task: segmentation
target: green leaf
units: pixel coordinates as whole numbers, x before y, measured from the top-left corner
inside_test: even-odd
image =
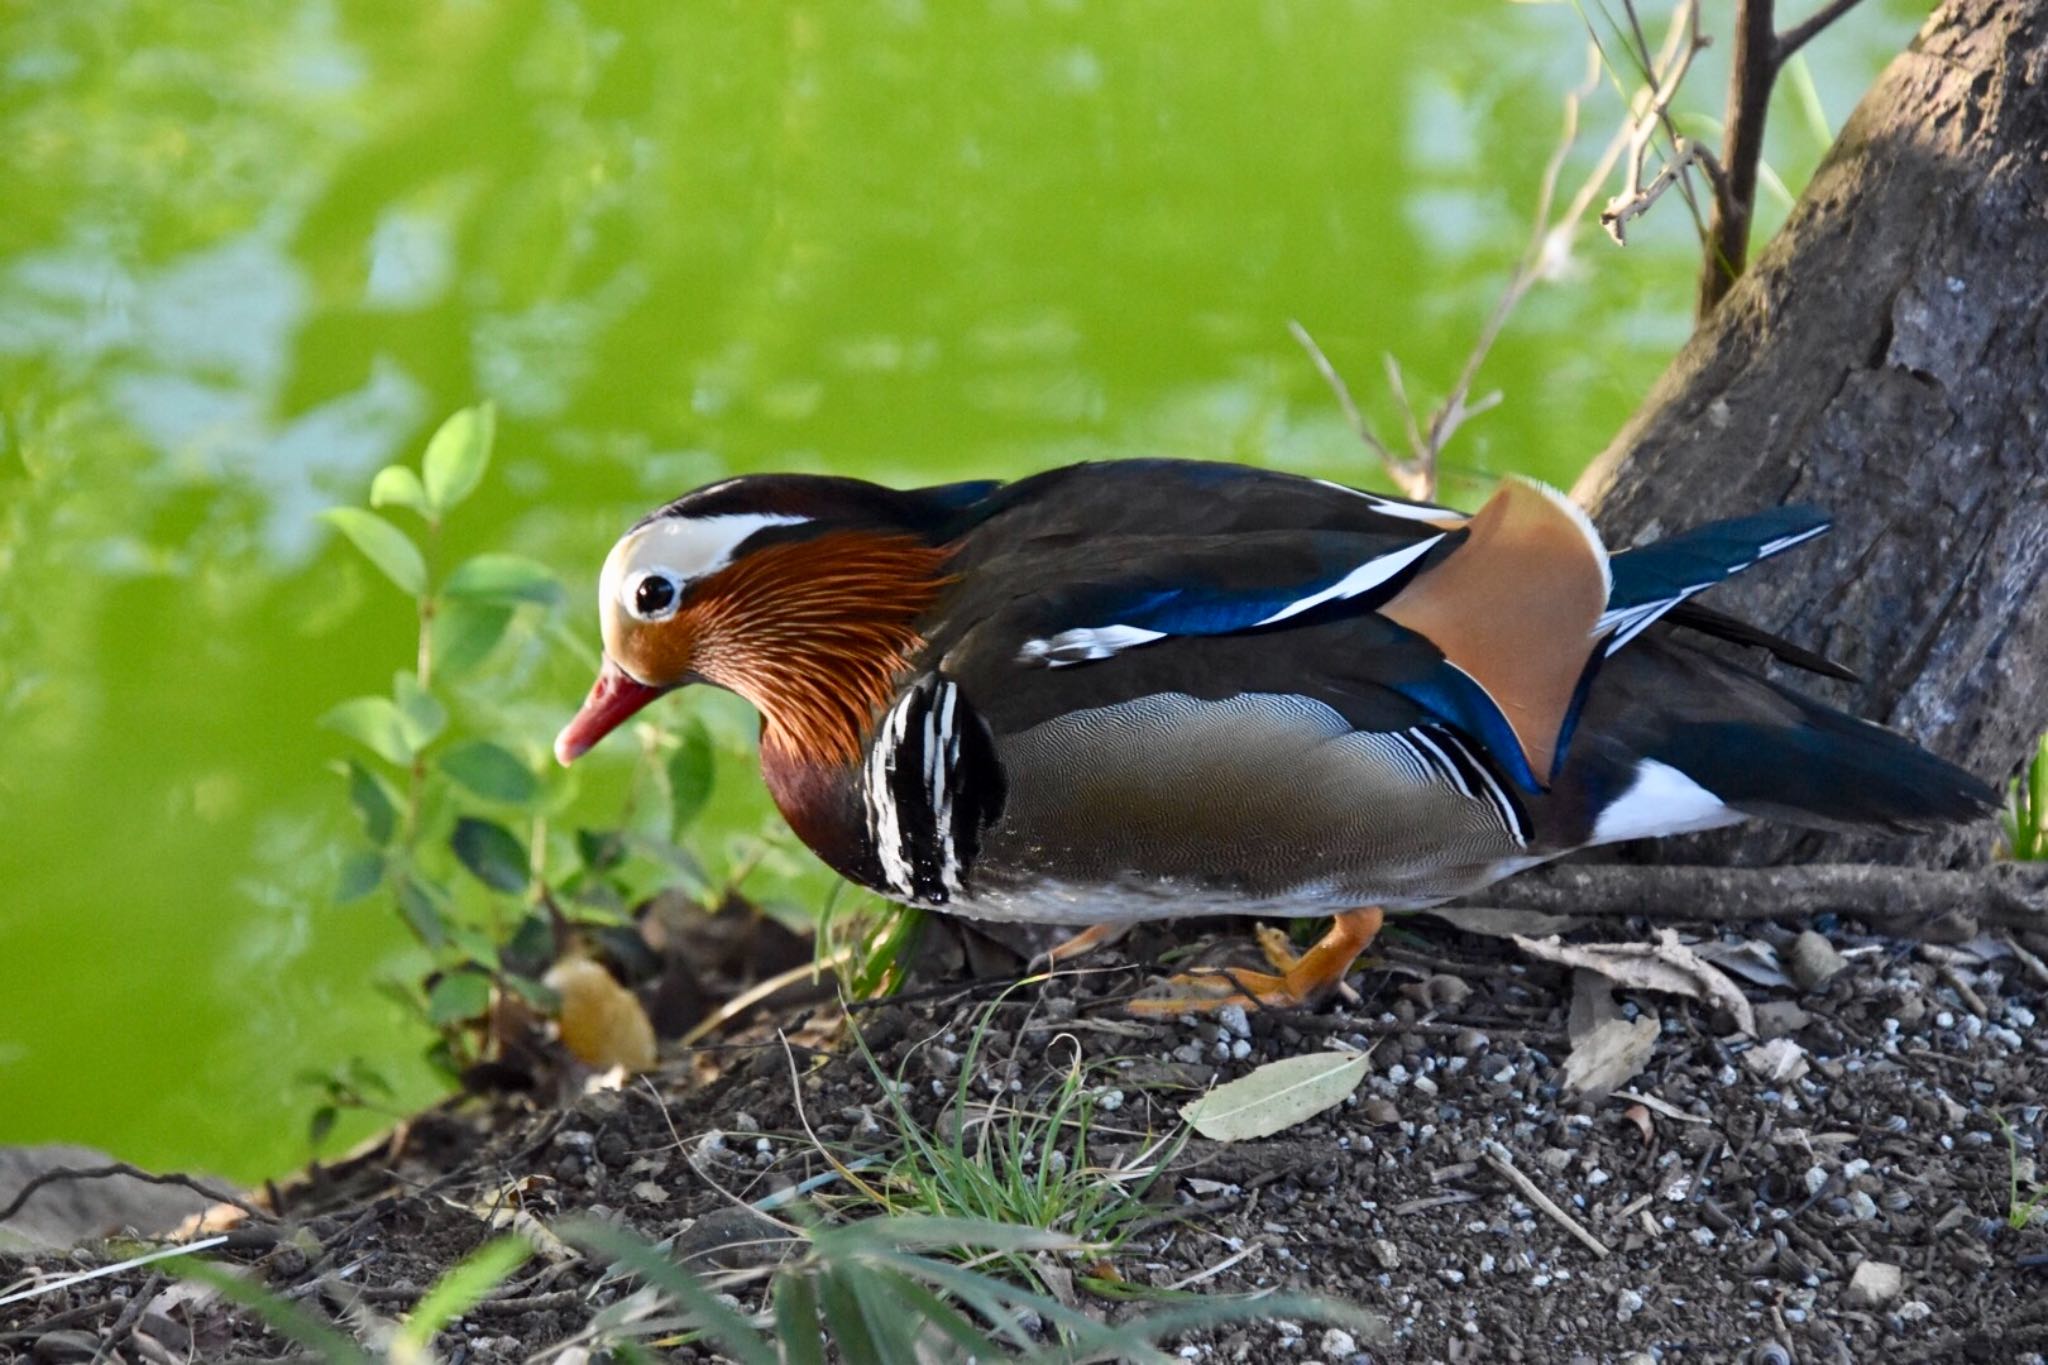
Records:
[[[440,760],[441,769],[463,788],[485,799],[519,805],[532,800],[539,790],[538,782],[526,765],[516,756],[499,745],[483,740],[473,740],[450,749]]]
[[[395,526],[375,513],[356,507],[334,507],[322,513],[322,518],[339,529],[376,567],[405,592],[416,597],[426,592],[427,574],[424,559],[415,544]]]
[[[454,1319],[469,1310],[500,1285],[533,1255],[533,1247],[522,1237],[507,1235],[485,1243],[444,1274],[419,1302],[398,1333],[393,1356],[398,1359],[422,1358],[433,1337]]]
[[[405,765],[411,762],[414,750],[406,736],[406,727],[397,707],[390,699],[379,696],[363,696],[346,701],[333,708],[321,718],[321,724],[363,744],[379,756],[394,764]]]
[[[334,897],[337,904],[346,905],[359,901],[371,894],[382,881],[384,870],[383,854],[375,850],[357,850],[344,857],[337,880]]]
[[[526,603],[553,604],[563,595],[553,572],[539,562],[523,556],[505,553],[488,553],[475,556],[458,566],[445,582],[444,591],[449,597],[473,601],[489,601],[509,604]]]
[[[462,970],[447,974],[434,983],[428,995],[429,1022],[436,1027],[478,1018],[484,1014],[489,1007],[490,979],[477,971]]]
[[[411,748],[416,752],[425,748],[445,730],[448,719],[446,709],[432,693],[420,687],[414,674],[402,670],[394,676],[393,691],[405,735]]]
[[[400,883],[397,899],[402,916],[425,945],[432,949],[438,949],[448,941],[448,923],[435,894],[416,878],[407,877]]]
[[[433,649],[441,676],[460,676],[467,673],[483,660],[502,639],[513,616],[513,608],[506,604],[449,599],[442,603],[432,626]]]
[[[502,978],[505,985],[540,1012],[554,1015],[561,1007],[561,997],[559,993],[536,979],[516,973],[505,973]]]
[[[473,927],[451,921],[448,927],[448,939],[466,955],[469,960],[478,966],[493,972],[499,970],[501,958],[497,945],[490,936]]]
[[[324,1104],[314,1110],[309,1119],[308,1130],[308,1145],[316,1149],[322,1145],[331,1132],[339,1116],[337,1107],[332,1104]]]
[[[670,787],[673,828],[678,836],[702,811],[711,793],[715,772],[715,754],[709,734],[701,722],[692,717],[686,720],[679,729],[680,746],[667,762],[667,773]]]
[[[430,509],[424,488],[419,477],[410,467],[395,464],[386,466],[375,475],[370,486],[369,500],[372,507],[403,506],[427,516]]]
[[[528,884],[528,860],[526,851],[520,840],[502,825],[472,817],[459,819],[450,841],[451,847],[464,866],[486,886],[508,893],[524,891]]]
[[[394,798],[382,778],[351,758],[345,765],[349,798],[363,824],[365,833],[372,843],[380,847],[388,844],[397,829],[397,811]]]
[[[346,1064],[345,1069],[350,1084],[361,1094],[377,1094],[390,1099],[395,1093],[391,1082],[379,1071],[359,1056],[352,1056]]]
[[[458,411],[446,419],[430,439],[423,459],[424,489],[429,505],[438,512],[445,512],[465,500],[479,484],[488,465],[495,432],[495,406],[488,402]]]
[[[619,831],[579,829],[574,836],[579,856],[585,867],[593,871],[606,871],[623,861],[626,850],[626,840]]]
[[[543,973],[556,957],[556,936],[554,926],[549,917],[539,913],[531,913],[524,917],[505,942],[500,953],[500,963],[505,973],[536,975]]]

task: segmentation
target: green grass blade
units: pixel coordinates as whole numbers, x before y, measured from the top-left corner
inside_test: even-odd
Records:
[[[779,1353],[745,1318],[723,1303],[696,1277],[637,1235],[604,1223],[580,1219],[559,1229],[565,1240],[586,1247],[673,1297],[677,1303],[699,1319],[703,1331],[743,1365],[781,1365]]]
[[[375,1365],[370,1355],[350,1339],[294,1303],[211,1262],[200,1261],[177,1266],[172,1273],[208,1285],[229,1300],[255,1313],[277,1332],[299,1343],[328,1365]]]
[[[973,1358],[983,1360],[1001,1359],[1006,1348],[978,1327],[955,1307],[923,1285],[907,1277],[896,1277],[897,1291],[918,1316]],[[1030,1347],[1029,1337],[1012,1319],[993,1318],[1020,1347]]]
[[[487,1242],[445,1273],[420,1301],[397,1334],[399,1343],[423,1352],[448,1322],[468,1311],[511,1276],[534,1253],[531,1246],[523,1237],[509,1235]]]
[[[847,1266],[840,1272],[853,1299],[857,1303],[874,1339],[884,1352],[882,1359],[888,1365],[928,1358],[928,1352],[921,1349],[920,1338],[924,1336],[924,1321],[897,1292],[901,1278],[866,1266],[856,1264]]]
[[[1817,147],[1824,151],[1833,145],[1834,137],[1814,77],[1803,53],[1795,53],[1785,67],[1785,74],[1789,81],[1792,93],[1808,131]]]
[[[802,1270],[790,1270],[776,1276],[773,1290],[776,1333],[786,1365],[825,1365],[823,1342],[819,1332],[817,1291],[809,1273]]]
[[[827,1332],[846,1365],[893,1365],[892,1359],[883,1353],[880,1343],[876,1341],[861,1305],[846,1277],[846,1266],[828,1263],[818,1278],[819,1295]]]

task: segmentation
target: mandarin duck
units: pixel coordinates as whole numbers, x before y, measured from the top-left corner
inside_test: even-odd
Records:
[[[586,701],[555,743],[567,764],[656,697],[695,681],[731,689],[760,710],[762,775],[790,828],[837,873],[892,900],[965,916],[1094,926],[1068,945],[1077,952],[1137,921],[1209,914],[1335,918],[1329,933],[1299,957],[1272,931],[1261,940],[1275,971],[1186,975],[1139,1008],[1155,1012],[1310,1003],[1340,983],[1389,911],[1432,907],[1579,848],[1768,818],[1813,826],[1916,831],[1988,812],[1991,788],[1892,732],[1842,713],[1695,646],[1686,631],[1762,647],[1805,669],[1847,676],[1831,662],[1691,599],[1828,529],[1819,512],[1794,505],[1704,526],[1611,555],[1583,512],[1554,490],[1512,478],[1474,515],[1307,478],[1215,462],[1132,460],[1063,467],[1011,483],[965,482],[902,491],[827,475],[743,475],[692,492],[635,523],[609,552],[598,587],[605,664]]]

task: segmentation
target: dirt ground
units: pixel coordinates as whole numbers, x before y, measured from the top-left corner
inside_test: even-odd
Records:
[[[1124,1280],[1229,1295],[1283,1287],[1347,1298],[1385,1320],[1381,1339],[1282,1321],[1194,1336],[1176,1348],[1189,1361],[2042,1361],[2048,1345],[2048,1227],[2008,1225],[2016,1146],[2023,1189],[2044,1136],[2048,973],[2024,943],[1912,944],[1825,919],[1819,925],[1847,965],[1814,992],[1786,983],[1755,948],[1744,985],[1770,1052],[1703,1005],[1670,995],[1606,995],[1494,938],[1415,918],[1383,937],[1380,956],[1351,979],[1360,999],[1301,1014],[1137,1023],[1116,1008],[1145,980],[1144,962],[1170,945],[1141,935],[1102,967],[1015,990],[920,981],[909,998],[853,1012],[862,1035],[922,1123],[944,1126],[978,1022],[989,1022],[967,1089],[977,1098],[1044,1094],[1080,1055],[1105,1097],[1089,1158],[1106,1163],[1175,1128],[1181,1103],[1275,1058],[1342,1045],[1373,1049],[1370,1075],[1343,1105],[1270,1138],[1227,1145],[1192,1136],[1149,1193],[1158,1209],[1114,1259]],[[441,1270],[490,1236],[485,1216],[516,1201],[545,1222],[573,1210],[613,1215],[707,1263],[760,1231],[741,1201],[824,1176],[813,1198],[844,1198],[817,1146],[886,1161],[900,1144],[878,1077],[845,1039],[845,1015],[828,1001],[792,1008],[695,1050],[670,1049],[658,1074],[552,1106],[508,1097],[453,1102],[419,1118],[387,1147],[283,1189],[280,1219],[245,1223],[220,1252],[315,1311],[401,1315]],[[253,1360],[291,1354],[289,1343],[218,1303],[184,1301],[147,1268],[0,1307],[0,1359]],[[576,1259],[538,1262],[440,1338],[444,1359],[480,1363],[546,1356],[630,1287]],[[1625,1090],[1596,1100],[1573,1097],[1564,1079],[1575,997],[1658,1019],[1654,1055]],[[0,1258],[0,1294],[115,1256],[107,1249],[37,1262]],[[1601,1257],[1500,1172],[1501,1155],[1608,1253]],[[1740,936],[1697,929],[1687,939],[1789,950],[1794,931],[1761,925]],[[1650,935],[1611,923],[1575,935],[1612,941]],[[1081,1303],[1110,1316],[1129,1309],[1082,1293]],[[713,1360],[702,1348],[679,1347],[663,1359]]]

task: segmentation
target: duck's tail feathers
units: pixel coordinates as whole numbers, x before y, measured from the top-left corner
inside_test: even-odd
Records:
[[[1766,719],[1698,719],[1672,727],[1655,745],[1652,757],[1674,768],[1738,812],[1811,827],[1842,830],[1875,828],[1897,833],[1924,832],[1985,817],[1998,807],[1998,794],[1991,785],[1885,728],[1856,718],[1766,682],[1797,714]]]

